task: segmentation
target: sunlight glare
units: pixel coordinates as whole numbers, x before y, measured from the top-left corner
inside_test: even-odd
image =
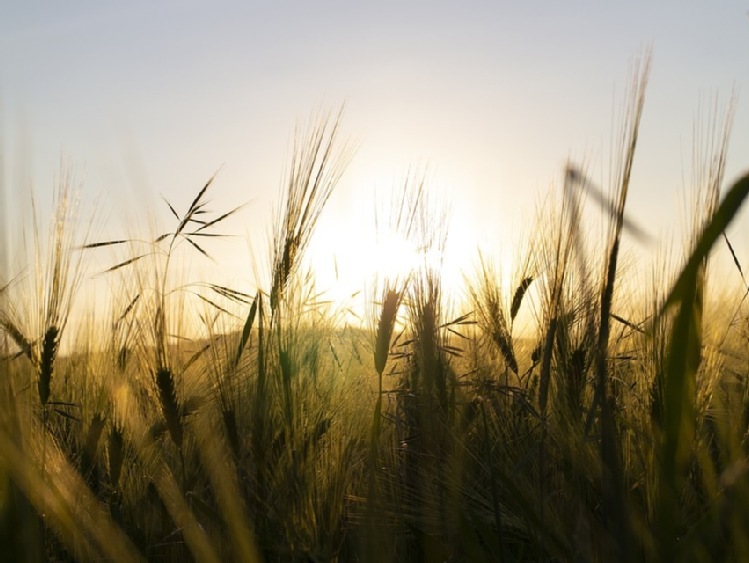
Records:
[[[439,270],[442,260],[437,250],[420,248],[412,241],[393,233],[387,233],[378,237],[369,256],[362,256],[362,262],[372,262],[366,265],[362,263],[362,269],[371,269],[373,275],[385,280],[400,280],[405,279],[420,268],[425,267]]]

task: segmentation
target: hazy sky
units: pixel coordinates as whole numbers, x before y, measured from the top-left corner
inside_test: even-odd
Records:
[[[216,209],[250,200],[250,204],[230,229],[242,236],[219,255],[221,265],[237,264],[236,279],[251,279],[245,233],[260,251],[278,192],[294,124],[317,110],[346,105],[343,133],[358,142],[358,151],[324,218],[314,250],[321,269],[331,270],[335,251],[341,271],[361,269],[354,244],[373,215],[372,193],[401,184],[410,168],[427,168],[431,195],[451,200],[454,212],[450,232],[454,245],[446,260],[465,266],[476,242],[503,239],[506,248],[533,217],[536,202],[561,176],[566,159],[588,163],[592,178],[607,179],[610,151],[632,62],[643,47],[652,46],[653,62],[631,194],[630,213],[655,234],[677,223],[681,191],[690,176],[694,120],[705,122],[716,96],[724,108],[734,88],[738,96],[727,174],[729,180],[746,168],[749,151],[749,3],[734,1],[687,1],[441,2],[433,1],[116,2],[4,2],[0,7],[0,109],[6,166],[5,215],[26,206],[30,179],[40,201],[47,199],[63,152],[82,181],[83,200],[98,200],[100,223],[114,225],[124,212],[145,218],[147,209],[167,219],[160,193],[182,210],[205,180],[223,164],[216,186]],[[733,232],[738,253],[749,263],[749,222],[745,219]]]

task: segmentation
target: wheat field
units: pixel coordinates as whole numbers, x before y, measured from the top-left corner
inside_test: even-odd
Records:
[[[206,203],[221,184],[213,177],[201,186],[185,210],[166,202],[173,221],[157,236],[91,241],[76,222],[70,183],[62,175],[49,233],[36,226],[37,255],[28,268],[0,276],[0,558],[9,561],[610,561],[749,561],[749,357],[746,352],[748,312],[741,292],[717,303],[708,286],[711,251],[721,244],[731,250],[737,280],[745,276],[726,232],[749,193],[749,176],[724,180],[730,114],[696,162],[694,225],[672,271],[661,264],[634,299],[622,275],[621,238],[646,238],[648,230],[626,211],[649,69],[647,59],[634,73],[608,196],[572,162],[541,226],[521,245],[511,287],[502,284],[488,256],[466,287],[466,298],[456,308],[442,289],[439,269],[428,263],[402,276],[379,279],[370,292],[371,311],[359,326],[333,313],[316,293],[314,276],[300,266],[324,207],[352,155],[339,140],[340,115],[321,119],[297,139],[272,233],[268,286],[251,290],[200,279],[175,282],[174,263],[188,255],[209,255],[206,244],[241,207],[215,213]],[[71,323],[90,255],[109,262],[98,274],[109,280],[112,292],[98,316]],[[418,190],[402,200],[397,227],[423,242],[444,236]],[[585,231],[584,206],[592,206],[605,217],[605,237],[598,242]],[[516,322],[523,312],[532,320],[520,337]]]

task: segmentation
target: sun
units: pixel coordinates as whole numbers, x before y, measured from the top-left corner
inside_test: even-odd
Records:
[[[370,263],[366,265],[362,264],[362,270],[371,267],[372,274],[384,280],[405,280],[421,269],[426,268],[439,271],[442,263],[442,257],[437,249],[421,247],[416,243],[403,236],[393,233],[387,233],[377,236],[372,247],[363,258]]]
[[[399,285],[408,279],[415,280],[426,271],[438,277],[444,301],[460,309],[470,295],[468,284],[478,270],[480,245],[483,241],[482,225],[460,194],[461,190],[436,176],[425,182],[421,200],[409,198],[411,192],[421,190],[419,182],[405,182],[411,191],[404,197],[395,187],[392,194],[373,189],[371,193],[360,190],[332,201],[327,213],[318,224],[309,255],[309,262],[315,274],[317,289],[330,301],[347,302],[354,294],[364,301],[376,301],[384,284],[389,282]],[[357,179],[363,183],[375,181],[365,176]]]
[[[378,293],[385,284],[402,284],[424,264],[436,259],[432,254],[419,249],[417,244],[394,232],[377,232],[372,225],[367,225],[362,221],[351,220],[347,222],[339,217],[331,221],[320,223],[307,257],[308,263],[314,275],[317,292],[327,301],[350,310],[363,319],[370,308],[371,303],[379,299]]]

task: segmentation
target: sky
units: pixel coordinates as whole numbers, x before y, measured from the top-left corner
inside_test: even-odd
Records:
[[[634,60],[647,48],[652,49],[652,66],[628,207],[630,215],[656,236],[669,236],[683,218],[684,189],[689,185],[695,123],[705,127],[715,100],[723,109],[736,94],[735,117],[727,164],[728,181],[746,170],[749,151],[749,3],[729,0],[612,2],[590,0],[506,2],[380,1],[170,2],[30,1],[0,4],[0,152],[2,159],[5,267],[12,270],[30,200],[30,185],[41,213],[49,212],[53,184],[62,158],[74,171],[84,210],[95,209],[93,237],[117,237],[140,221],[169,222],[162,196],[182,211],[207,179],[220,169],[213,198],[217,211],[248,203],[226,226],[236,236],[215,247],[217,264],[207,265],[239,289],[256,283],[252,263],[268,262],[263,256],[296,124],[346,104],[341,134],[358,148],[320,223],[309,253],[323,291],[342,295],[356,288],[385,251],[375,245],[373,211],[410,175],[424,175],[429,199],[452,209],[444,265],[446,279],[459,284],[460,273],[475,265],[477,244],[488,248],[500,263],[512,255],[515,242],[532,230],[537,204],[561,179],[568,158],[585,166],[591,177],[604,185]],[[749,215],[745,214],[730,232],[738,255],[749,264]],[[637,250],[652,256],[652,247]]]

